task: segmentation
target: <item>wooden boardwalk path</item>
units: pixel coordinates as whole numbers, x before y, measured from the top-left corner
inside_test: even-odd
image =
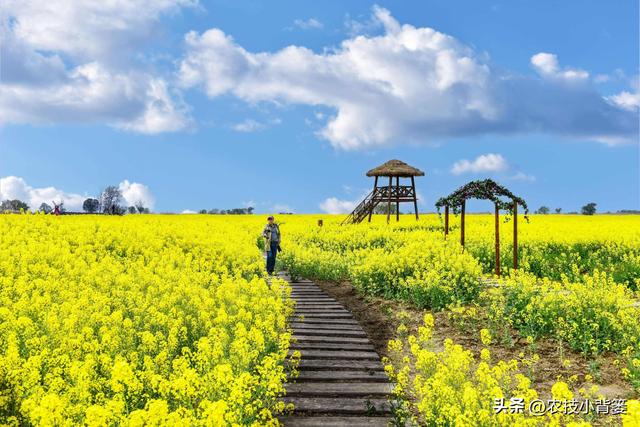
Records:
[[[298,377],[286,385],[287,395],[284,400],[293,403],[295,407],[293,414],[280,418],[285,426],[387,426],[391,420],[389,398],[392,388],[379,357],[368,337],[350,312],[311,281],[304,280],[293,282],[284,274],[279,276],[291,282],[292,297],[296,302],[296,310],[291,323],[294,333],[290,351],[299,350],[301,354]]]

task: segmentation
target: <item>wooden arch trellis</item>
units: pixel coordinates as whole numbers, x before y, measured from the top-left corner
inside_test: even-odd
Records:
[[[495,267],[496,275],[500,277],[500,255],[499,222],[500,210],[505,210],[512,213],[513,217],[513,268],[518,269],[518,258],[517,221],[518,205],[522,206],[525,214],[524,218],[528,221],[527,215],[529,211],[525,201],[491,179],[484,179],[470,182],[456,190],[448,196],[440,198],[436,203],[439,214],[441,208],[444,207],[445,213],[444,233],[446,238],[449,232],[449,214],[451,209],[455,215],[461,214],[461,224],[460,222],[461,234],[460,241],[463,248],[465,243],[465,205],[467,199],[483,199],[493,201],[495,208]],[[502,197],[508,199],[503,201]]]

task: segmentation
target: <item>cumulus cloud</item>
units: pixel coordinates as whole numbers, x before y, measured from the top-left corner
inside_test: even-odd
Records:
[[[197,214],[197,212],[192,210],[186,209],[182,211],[181,214]]]
[[[387,10],[377,7],[373,11],[373,19],[382,29],[382,34],[355,36],[342,42],[339,47],[318,53],[301,46],[289,46],[275,52],[249,52],[221,30],[214,28],[203,33],[191,32],[185,37],[186,52],[180,64],[179,77],[184,88],[201,87],[210,98],[231,94],[249,103],[268,102],[326,107],[331,111],[318,135],[340,149],[358,149],[404,142],[428,142],[450,137],[468,136],[491,133],[498,134],[540,132],[610,143],[632,141],[639,131],[635,115],[599,94],[588,80],[588,73],[582,70],[560,67],[556,55],[545,53],[533,55],[532,63],[537,75],[521,75],[499,71],[482,55],[450,36],[432,29],[400,24]]]
[[[57,52],[87,60],[118,61],[124,54],[131,53],[131,49],[154,36],[157,23],[161,16],[177,12],[180,8],[197,6],[197,0],[119,0],[110,1],[76,0],[71,2],[67,0],[6,0],[3,6],[3,18],[10,18],[10,31],[18,39],[38,52]]]
[[[51,206],[53,202],[60,203],[62,200],[66,209],[72,211],[78,211],[82,210],[82,204],[86,197],[78,194],[65,192],[52,186],[36,188],[29,185],[23,178],[14,176],[0,177],[0,200],[8,200],[18,199],[27,203],[31,210],[37,210],[43,202]]]
[[[58,203],[62,201],[66,209],[70,211],[82,211],[82,205],[85,199],[89,197],[98,197],[66,192],[62,190],[51,186],[47,187],[34,187],[28,184],[23,178],[15,176],[0,177],[0,200],[12,199],[18,199],[26,202],[32,210],[37,210],[42,203],[46,203],[51,206],[53,202]],[[123,196],[124,201],[127,206],[132,206],[141,201],[144,205],[152,210],[155,204],[155,199],[148,187],[143,184],[129,181],[125,179],[118,186]]]
[[[122,194],[124,201],[127,206],[134,206],[140,202],[146,207],[152,210],[155,205],[155,198],[148,187],[143,184],[135,182],[130,182],[126,179],[120,183],[118,187]]]
[[[98,63],[94,62],[79,66],[70,71],[64,80],[54,85],[29,85],[4,83],[0,84],[0,121],[12,123],[27,123],[86,122],[107,123],[120,128],[150,134],[182,129],[189,125],[190,121],[186,114],[187,108],[170,97],[164,80],[147,75],[133,72],[123,73],[112,72]]]
[[[640,106],[640,92],[633,93],[626,91],[624,91],[616,95],[609,97],[610,100],[622,108],[626,109],[630,111],[637,111]]]
[[[466,173],[498,172],[507,170],[509,167],[508,163],[502,155],[490,153],[482,155],[471,161],[466,159],[462,159],[454,163],[450,171],[455,175],[458,175]]]
[[[531,56],[531,63],[538,73],[545,77],[555,79],[560,79],[571,82],[585,82],[589,77],[589,73],[585,70],[570,68],[560,69],[557,57],[555,54],[542,52]]]
[[[174,12],[180,8],[195,5],[192,0],[162,0],[149,3],[141,0],[98,2],[83,0],[71,2],[63,0],[41,0],[27,1],[9,0],[3,7],[0,35],[3,41],[0,62],[2,78],[0,85],[0,123],[104,123],[123,129],[150,134],[184,129],[192,123],[186,106],[179,95],[169,89],[166,79],[155,75],[152,70],[138,71],[133,59],[140,44],[152,38],[158,21],[162,15]]]
[[[335,197],[329,197],[320,203],[319,206],[322,211],[331,214],[341,214],[348,213],[352,212],[359,202],[357,201],[345,200],[341,200]]]

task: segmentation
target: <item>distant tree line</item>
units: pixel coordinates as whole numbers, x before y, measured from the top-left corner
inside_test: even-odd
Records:
[[[596,212],[596,208],[597,204],[592,202],[585,205],[581,208],[581,213],[584,215],[594,215]],[[543,205],[533,212],[536,214],[550,214],[550,208]],[[554,211],[556,214],[560,214],[562,212],[562,208],[555,208]],[[575,214],[578,212],[568,212],[571,214]],[[623,210],[619,212],[624,212]]]
[[[247,208],[242,208],[226,209],[228,210],[222,209],[223,210],[218,209],[214,209],[206,210],[208,209],[203,209],[198,212],[200,214],[211,214],[215,215],[218,214],[223,215],[227,214],[234,215],[253,214],[254,207],[245,207]]]
[[[132,214],[136,213],[140,214],[145,213],[150,213],[150,209],[144,205],[144,202],[139,201],[130,206],[125,206],[123,196],[121,190],[116,186],[107,186],[100,194],[97,198],[88,198],[84,200],[82,208],[85,213],[93,214],[102,213],[100,214],[121,215],[127,213]],[[23,201],[15,199],[16,200],[5,200],[0,203],[0,212],[15,212],[26,211],[30,209],[29,205]],[[57,213],[61,214],[68,213],[64,205],[63,201],[58,202],[52,201],[53,206],[43,202],[36,211],[48,214],[52,214]]]

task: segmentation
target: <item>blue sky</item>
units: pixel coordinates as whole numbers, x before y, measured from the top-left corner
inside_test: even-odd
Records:
[[[55,198],[73,208],[108,185],[119,185],[129,203],[141,200],[158,212],[254,206],[257,212],[347,212],[373,185],[364,172],[391,158],[399,158],[427,172],[417,180],[421,211],[432,211],[436,199],[470,180],[491,177],[526,199],[532,209],[544,205],[573,212],[588,202],[597,202],[599,210],[640,209],[638,118],[638,2],[583,1],[408,1],[404,2],[218,1],[178,0],[91,3],[90,1],[8,1],[4,15],[0,91],[0,198],[22,198],[35,205]],[[489,211],[488,203],[477,202],[471,208]]]

